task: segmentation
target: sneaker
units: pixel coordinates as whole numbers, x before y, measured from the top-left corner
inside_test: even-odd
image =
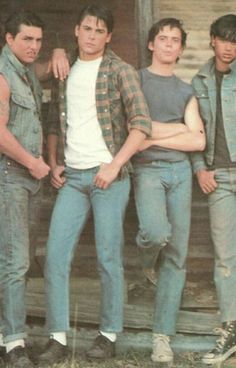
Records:
[[[49,366],[53,364],[62,362],[65,360],[69,353],[69,351],[68,347],[61,344],[55,340],[53,339],[49,339],[48,343],[47,343],[44,351],[38,357],[37,362],[41,365],[45,365]]]
[[[161,334],[153,334],[153,351],[151,357],[152,361],[155,362],[172,362],[174,357],[173,351],[172,350],[169,344],[170,338],[169,340],[169,336]]]
[[[99,334],[94,341],[92,346],[86,353],[86,357],[92,359],[106,359],[111,358],[115,356],[115,342],[110,341],[108,338],[100,334]]]
[[[26,348],[20,347],[22,346],[17,346],[8,353],[5,354],[6,367],[9,368],[33,368],[35,367],[31,360],[30,359],[27,353]]]
[[[208,364],[212,364],[225,361],[229,357],[236,352],[236,321],[232,321],[234,322],[227,322],[223,323],[223,328],[215,329],[215,331],[220,333],[220,337],[216,342],[216,346],[210,351],[203,356],[202,361],[203,363]]]

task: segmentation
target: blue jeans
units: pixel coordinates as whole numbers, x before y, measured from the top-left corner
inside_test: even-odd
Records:
[[[0,283],[2,298],[1,307],[2,305],[2,324],[1,328],[5,343],[26,337],[25,328],[25,320],[26,316],[25,303],[25,276],[29,266],[29,240],[30,224],[34,217],[34,212],[30,209],[35,206],[36,194],[39,190],[40,185],[39,181],[31,177],[27,169],[11,167],[8,167],[4,159],[0,163],[0,235]]]
[[[95,236],[98,266],[101,282],[101,304],[100,329],[107,332],[118,332],[122,330],[123,324],[123,296],[124,292],[123,257],[123,245],[124,241],[123,230],[123,223],[130,190],[130,178],[114,181],[106,190],[99,189],[93,184],[94,177],[100,168],[96,167],[88,170],[81,170],[66,168],[66,183],[59,192],[55,205],[52,216],[47,247],[47,256],[45,268],[45,274],[47,305],[46,321],[49,332],[67,331],[69,327],[69,281],[70,267],[73,255],[91,208],[93,213],[95,230]]]
[[[154,324],[153,331],[160,334],[173,335],[176,330],[176,325],[186,274],[186,261],[188,246],[191,211],[191,200],[192,178],[191,167],[189,161],[172,162],[158,161],[152,163],[135,166],[134,181],[134,187],[136,204],[139,221],[139,230],[137,236],[137,245],[140,247],[155,247],[160,249],[160,264],[158,280],[156,290],[155,303]]]
[[[214,276],[221,313],[221,322],[232,321],[236,320],[236,168],[230,169],[215,169],[215,179],[218,185],[215,191],[208,196],[208,200],[210,213],[210,219],[211,231],[215,253],[215,269]]]

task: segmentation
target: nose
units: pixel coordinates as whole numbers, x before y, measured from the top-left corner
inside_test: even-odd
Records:
[[[172,40],[168,38],[166,40],[166,46],[170,47],[171,45],[172,47]]]
[[[31,49],[36,50],[38,48],[38,44],[37,40],[32,40],[31,43]]]
[[[92,30],[91,31],[89,34],[90,39],[94,39],[95,37],[95,32],[96,31]]]
[[[233,48],[233,44],[230,42],[226,42],[225,44],[225,48],[227,51],[231,51]]]

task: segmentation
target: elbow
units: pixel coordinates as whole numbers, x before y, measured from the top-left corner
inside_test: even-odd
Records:
[[[206,146],[206,140],[205,135],[201,133],[197,138],[196,141],[196,146],[195,150],[198,151],[204,151],[204,150]]]

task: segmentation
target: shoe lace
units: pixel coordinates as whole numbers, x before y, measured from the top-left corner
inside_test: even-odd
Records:
[[[169,351],[169,343],[170,339],[169,336],[160,334],[155,334],[153,337],[153,344],[156,348],[157,345],[161,345],[163,347],[168,349]]]
[[[225,330],[222,328],[216,328],[215,327],[214,332],[220,335],[219,339],[216,340],[216,345],[215,349],[219,351],[223,348],[226,342],[230,332],[226,330]]]

